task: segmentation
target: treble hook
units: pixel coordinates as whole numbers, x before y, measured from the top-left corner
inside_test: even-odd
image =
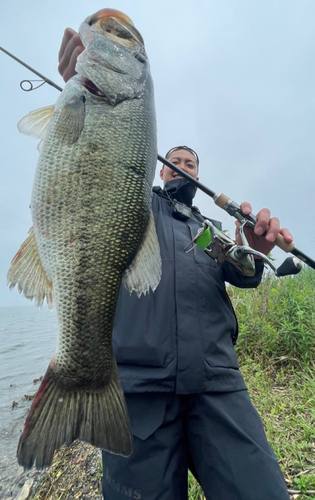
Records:
[[[27,92],[35,90],[39,88],[47,82],[44,80],[24,80],[20,82],[20,87],[22,90]],[[43,82],[41,83],[35,87],[33,84],[33,82]],[[22,85],[24,84],[29,84],[30,88],[26,88]]]

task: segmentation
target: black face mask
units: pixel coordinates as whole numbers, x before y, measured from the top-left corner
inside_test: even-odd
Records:
[[[171,180],[165,185],[164,189],[171,197],[179,202],[191,207],[193,199],[196,193],[197,187],[185,179],[183,178],[176,178],[178,179]]]

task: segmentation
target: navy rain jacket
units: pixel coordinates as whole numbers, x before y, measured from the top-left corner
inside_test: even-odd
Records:
[[[152,207],[160,246],[162,262],[162,279],[155,292],[138,298],[135,293],[129,294],[122,285],[119,295],[114,323],[113,340],[114,351],[123,388],[126,393],[145,392],[174,392],[178,394],[188,394],[212,391],[234,391],[246,388],[239,367],[233,345],[236,341],[238,329],[236,317],[225,287],[225,281],[242,288],[257,287],[261,280],[263,269],[263,261],[256,261],[256,275],[252,277],[244,277],[228,261],[221,265],[207,255],[198,247],[188,253],[184,253],[184,248],[195,236],[200,226],[196,221],[190,218],[184,221],[173,217],[173,205],[163,189],[155,186],[152,197]],[[202,222],[203,218],[198,210],[193,206],[193,217]]]

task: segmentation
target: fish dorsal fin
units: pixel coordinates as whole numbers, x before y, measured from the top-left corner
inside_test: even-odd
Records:
[[[54,105],[46,106],[30,112],[19,121],[17,125],[19,132],[20,132],[26,135],[31,136],[37,139],[43,139],[46,133],[48,125],[53,114],[55,109]]]
[[[53,289],[52,284],[47,278],[44,271],[38,254],[33,227],[29,230],[29,236],[22,244],[12,261],[7,276],[9,288],[13,289],[17,284],[19,292],[23,294],[29,300],[35,299],[35,302],[38,307],[42,307],[45,297],[49,308],[53,308]]]
[[[150,288],[153,292],[157,287],[161,278],[162,268],[159,243],[157,237],[153,215],[151,211],[147,230],[142,243],[132,264],[127,268],[123,274],[122,281],[126,289],[130,292],[135,291],[139,297],[143,294],[149,293]]]

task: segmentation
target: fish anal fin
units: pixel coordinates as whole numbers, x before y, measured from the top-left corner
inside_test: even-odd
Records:
[[[35,302],[38,307],[42,307],[45,297],[49,308],[53,308],[53,288],[52,284],[47,278],[44,271],[38,254],[33,227],[29,230],[29,236],[22,244],[20,248],[12,260],[11,265],[7,274],[8,284],[11,290],[17,285],[20,293],[30,300],[35,299]]]
[[[151,211],[146,233],[135,258],[130,266],[125,271],[123,274],[122,281],[126,289],[130,292],[135,291],[139,297],[143,294],[149,293],[150,288],[153,292],[160,282],[162,270],[161,272],[162,265],[161,262],[160,249],[155,227],[155,224],[152,212]]]

